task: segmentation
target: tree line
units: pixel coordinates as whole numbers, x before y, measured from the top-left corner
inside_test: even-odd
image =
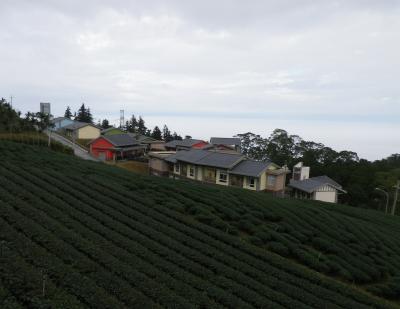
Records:
[[[21,112],[17,111],[12,107],[10,103],[3,98],[0,98],[0,132],[17,133],[21,132],[34,131],[42,131],[51,126],[50,120],[50,116],[44,113],[38,112],[35,113],[31,112],[27,112],[23,117]]]
[[[385,198],[380,191],[375,190],[377,187],[389,192],[391,201],[393,198],[393,187],[400,178],[400,154],[394,154],[382,160],[370,161],[359,157],[356,152],[346,150],[342,151],[337,151],[321,143],[305,140],[297,135],[293,135],[282,129],[275,129],[270,136],[265,138],[259,135],[249,132],[235,135],[241,139],[241,148],[243,153],[249,157],[258,160],[270,160],[279,165],[287,165],[290,169],[297,163],[301,161],[307,166],[311,166],[310,177],[323,175],[327,175],[342,185],[348,193],[340,196],[340,202],[359,207],[375,208],[384,208]]]
[[[151,137],[158,140],[163,140],[167,142],[173,140],[182,140],[182,137],[175,132],[172,133],[166,125],[164,125],[162,131],[159,126],[155,126],[152,130],[146,127],[144,119],[140,115],[137,119],[135,115],[132,115],[129,120],[126,121],[123,127],[119,128],[126,132],[134,133]],[[68,106],[64,113],[64,117],[78,121],[83,122],[94,124],[93,116],[88,106],[87,108],[83,102],[81,106],[73,115],[69,106]],[[107,129],[111,127],[110,123],[108,119],[104,119],[98,121],[97,125],[103,129]]]

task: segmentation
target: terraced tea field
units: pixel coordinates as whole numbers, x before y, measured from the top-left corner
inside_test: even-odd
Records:
[[[376,212],[336,205],[294,200],[274,199],[267,194],[138,175],[121,169],[100,163],[83,161],[68,155],[50,151],[46,148],[1,141],[0,146],[0,308],[362,308],[397,308],[400,294],[400,220]]]

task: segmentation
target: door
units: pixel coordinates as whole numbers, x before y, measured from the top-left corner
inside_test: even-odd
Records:
[[[103,151],[98,153],[98,157],[101,161],[105,161],[106,159],[106,152]]]

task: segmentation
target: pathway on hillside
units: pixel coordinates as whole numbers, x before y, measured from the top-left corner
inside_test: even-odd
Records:
[[[96,161],[100,161],[92,156],[88,153],[89,152],[77,144],[72,143],[71,141],[64,137],[54,132],[51,132],[51,139],[52,139],[61,143],[69,147],[74,149],[74,154],[79,157],[86,160]],[[44,132],[48,135],[49,133],[48,131]]]

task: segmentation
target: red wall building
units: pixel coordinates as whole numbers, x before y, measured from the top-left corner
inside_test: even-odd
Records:
[[[104,160],[113,160],[115,151],[114,149],[113,151],[114,145],[102,137],[99,137],[99,138],[93,141],[90,146],[90,153],[95,157],[100,158]]]
[[[101,136],[90,143],[90,152],[93,156],[98,158],[102,160],[112,160],[127,159],[132,158],[143,155],[146,146],[139,143],[136,139],[132,137],[127,134],[116,134],[108,136]]]

